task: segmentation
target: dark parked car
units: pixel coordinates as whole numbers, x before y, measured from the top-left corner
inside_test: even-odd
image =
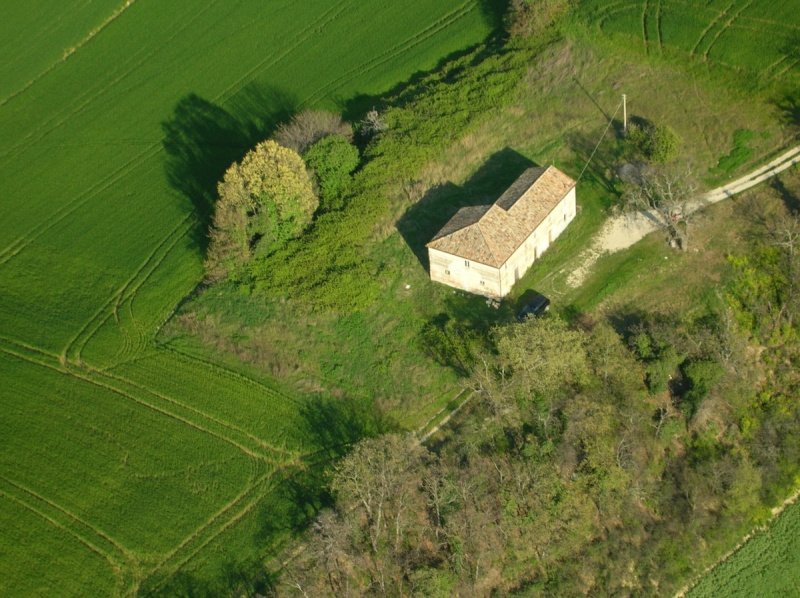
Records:
[[[525,320],[528,316],[535,317],[543,315],[549,308],[550,304],[550,300],[546,297],[540,294],[535,294],[522,308],[517,315],[517,320],[521,322]]]

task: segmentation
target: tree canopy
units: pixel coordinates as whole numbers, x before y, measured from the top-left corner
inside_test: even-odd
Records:
[[[218,280],[232,275],[241,277],[245,265],[255,258],[266,256],[287,241],[300,235],[310,223],[319,204],[302,158],[294,151],[270,140],[260,143],[239,162],[231,165],[218,186],[219,199],[216,206],[210,237],[210,243],[206,264],[207,277],[211,280]]]

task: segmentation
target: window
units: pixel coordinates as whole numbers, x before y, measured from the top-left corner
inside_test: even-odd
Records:
[[[470,266],[470,262],[467,260],[465,260],[465,267],[469,268]]]

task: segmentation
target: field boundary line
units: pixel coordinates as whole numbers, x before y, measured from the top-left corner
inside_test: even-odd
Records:
[[[712,571],[729,560],[734,556],[752,539],[759,534],[767,532],[769,528],[786,509],[799,501],[800,497],[800,488],[798,488],[787,498],[780,504],[772,509],[770,517],[766,522],[756,526],[740,539],[734,547],[726,552],[713,563],[709,565],[675,593],[674,598],[685,598],[686,594],[694,588],[705,577]]]
[[[11,100],[27,90],[39,80],[67,61],[73,55],[91,41],[132,6],[137,0],[125,0],[125,2],[120,6],[107,18],[99,25],[89,31],[90,32],[74,46],[67,48],[60,59],[34,78],[26,83],[22,88],[11,94],[0,102],[0,108]]]

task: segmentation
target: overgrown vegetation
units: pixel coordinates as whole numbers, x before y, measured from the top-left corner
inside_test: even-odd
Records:
[[[775,263],[789,271],[794,254],[785,232],[796,227],[795,217],[772,201],[745,204],[753,211],[745,226],[748,252],[763,245],[765,239],[783,239],[760,268],[744,269],[737,263],[730,271],[721,299],[682,313],[662,298],[660,313],[618,309],[607,315],[584,315],[571,326],[554,316],[494,328],[489,349],[469,341],[453,348],[452,368],[470,364],[470,384],[476,394],[472,408],[438,443],[422,449],[412,437],[388,436],[360,445],[335,471],[336,507],[323,515],[310,533],[307,550],[291,561],[276,591],[282,595],[318,594],[355,595],[370,593],[436,595],[501,593],[563,595],[670,594],[768,516],[769,509],[792,488],[800,471],[795,430],[800,424],[795,361],[798,307]],[[787,560],[763,556],[757,550],[740,565],[751,571],[771,566],[778,576],[764,588],[787,587]],[[721,574],[732,591],[738,574],[726,567]],[[791,542],[792,532],[780,526],[781,546]],[[764,271],[757,285],[751,284],[754,273]],[[470,359],[460,352],[469,346]]]

